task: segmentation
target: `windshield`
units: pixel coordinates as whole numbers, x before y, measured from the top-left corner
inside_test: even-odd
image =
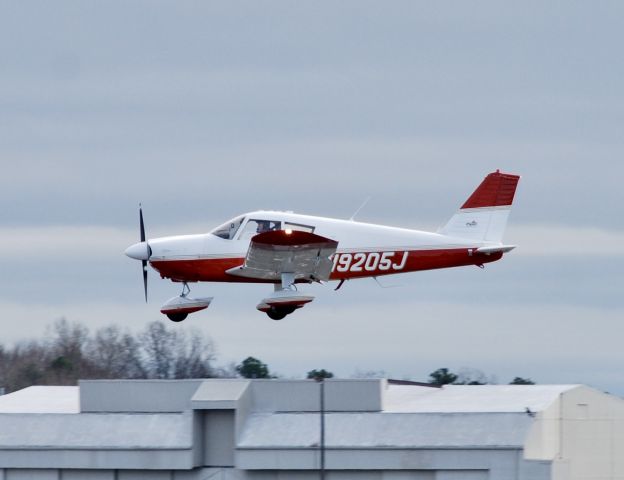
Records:
[[[233,219],[219,226],[210,232],[212,234],[224,239],[229,240],[233,239],[235,234],[244,220],[244,216],[240,216]]]

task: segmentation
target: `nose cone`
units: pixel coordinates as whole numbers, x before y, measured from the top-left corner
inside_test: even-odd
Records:
[[[138,260],[148,260],[150,256],[150,250],[147,242],[140,242],[128,247],[125,251],[125,255],[131,258]]]

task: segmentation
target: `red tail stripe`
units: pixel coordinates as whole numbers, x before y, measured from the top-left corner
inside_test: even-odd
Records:
[[[493,173],[490,173],[462,206],[461,209],[512,205],[517,185],[520,178],[518,175],[499,173],[501,172],[497,171]]]

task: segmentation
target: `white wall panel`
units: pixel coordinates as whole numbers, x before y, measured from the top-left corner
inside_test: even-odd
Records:
[[[6,480],[60,480],[59,471],[55,469],[11,469],[6,471]]]
[[[115,480],[115,472],[112,470],[94,470],[74,469],[69,470],[61,470],[61,480]]]

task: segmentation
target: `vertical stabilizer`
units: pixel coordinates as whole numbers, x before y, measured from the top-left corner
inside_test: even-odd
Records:
[[[502,173],[498,170],[487,176],[458,211],[438,233],[451,236],[483,242],[501,243],[513,201],[518,182],[520,177],[516,175]]]

